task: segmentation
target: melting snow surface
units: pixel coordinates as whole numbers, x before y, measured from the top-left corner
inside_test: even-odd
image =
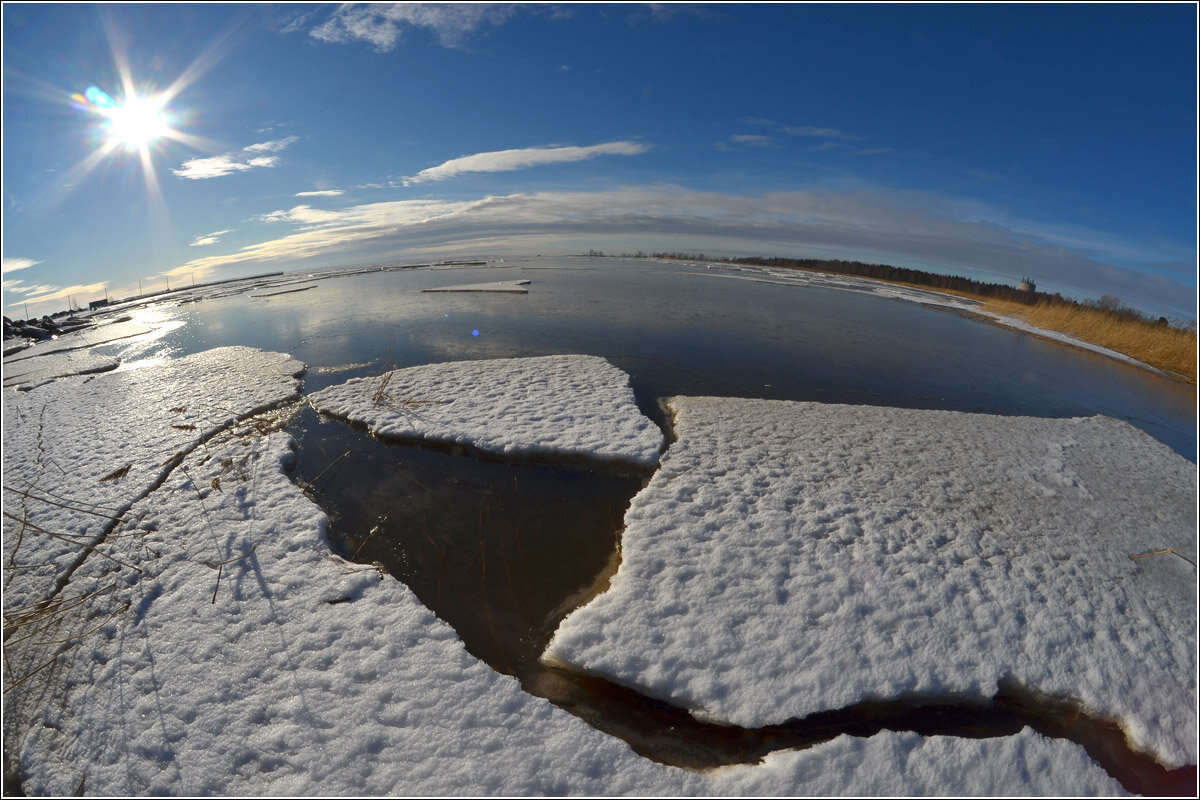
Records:
[[[366,425],[378,436],[472,445],[480,450],[507,455],[549,454],[650,465],[656,463],[663,438],[657,426],[639,412],[626,374],[602,358],[591,356],[567,355],[433,364],[396,370],[377,377],[359,378],[315,393],[308,398],[319,411]]]
[[[699,717],[746,726],[771,724],[864,700],[951,693],[990,698],[1006,677],[1039,692],[1080,700],[1092,714],[1118,719],[1133,743],[1171,766],[1194,762],[1196,751],[1196,467],[1130,425],[1107,418],[1043,419],[726,398],[673,398],[677,435],[658,471],[627,512],[620,569],[607,591],[563,621],[544,658],[581,667],[692,710]],[[1180,551],[1136,559],[1130,557],[1170,548]]]

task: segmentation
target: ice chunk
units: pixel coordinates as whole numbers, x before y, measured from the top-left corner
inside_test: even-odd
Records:
[[[703,717],[754,728],[878,697],[958,695],[991,697],[1002,678],[1050,695],[1075,698],[1094,714],[1118,719],[1134,744],[1172,767],[1194,761],[1196,750],[1196,467],[1134,427],[1112,419],[1036,419],[947,412],[719,398],[673,398],[677,435],[648,486],[627,511],[620,569],[609,590],[564,620],[545,655],[674,702]]]
[[[540,357],[432,364],[391,371],[380,376],[355,379],[310,395],[309,399],[319,411],[366,425],[378,436],[470,445],[484,451],[508,455],[550,454],[560,457],[582,457],[650,465],[656,462],[662,442],[661,430],[639,412],[627,375],[602,358],[577,354]]]

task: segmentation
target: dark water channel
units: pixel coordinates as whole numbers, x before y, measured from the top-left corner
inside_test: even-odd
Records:
[[[642,412],[664,425],[658,399],[675,394],[710,394],[1048,416],[1086,416],[1099,413],[1127,420],[1194,461],[1196,389],[1106,358],[940,310],[862,294],[717,278],[708,269],[602,259],[528,260],[480,269],[402,271],[320,280],[314,290],[266,298],[231,297],[179,308],[187,325],[161,340],[162,353],[182,354],[233,343],[287,352],[309,364],[305,392],[396,366],[455,360],[571,353],[601,355],[628,373]],[[1196,767],[1171,772],[1129,750],[1116,726],[1087,717],[1067,699],[1048,701],[1010,685],[993,698],[955,700],[920,698],[857,705],[766,729],[752,730],[700,723],[684,711],[599,679],[541,665],[537,660],[561,618],[599,589],[617,566],[623,512],[650,474],[622,474],[610,467],[509,461],[438,448],[378,441],[363,430],[304,411],[289,428],[300,444],[295,478],[329,514],[331,545],[345,558],[382,565],[455,629],[472,654],[657,761],[692,768],[756,761],[771,750],[808,746],[845,733],[864,736],[886,729],[977,737],[1009,735],[1028,724],[1046,735],[1072,738],[1131,791],[1149,794],[1192,794]],[[422,287],[531,278],[530,294],[420,294]]]

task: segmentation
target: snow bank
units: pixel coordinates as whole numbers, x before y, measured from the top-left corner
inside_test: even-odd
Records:
[[[627,512],[622,564],[608,591],[564,620],[544,657],[604,675],[692,710],[699,717],[756,727],[870,699],[954,694],[991,697],[1006,677],[1039,692],[1079,699],[1092,714],[1117,718],[1133,743],[1171,766],[1194,762],[1196,751],[1196,468],[1140,431],[1113,419],[1032,419],[945,412],[717,398],[674,398],[678,437],[655,475]],[[1176,553],[1130,557],[1171,547]]]
[[[366,425],[377,436],[473,445],[480,450],[507,455],[549,454],[652,465],[657,461],[663,435],[653,423],[639,412],[626,374],[599,357],[568,355],[434,364],[396,370],[378,377],[361,378],[311,394],[309,399],[319,411]]]
[[[4,600],[6,612],[46,598],[56,579],[121,509],[148,491],[163,474],[169,460],[241,416],[296,395],[302,364],[284,355],[231,346],[167,362],[157,367],[60,380],[27,392],[4,392]]]
[[[427,293],[446,292],[485,292],[518,293],[527,294],[530,280],[515,280],[456,285],[424,289],[420,291]]]

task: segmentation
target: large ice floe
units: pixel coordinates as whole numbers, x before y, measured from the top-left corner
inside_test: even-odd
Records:
[[[312,394],[308,399],[321,412],[366,425],[375,436],[474,446],[478,450],[507,456],[553,454],[557,457],[617,461],[646,466],[656,463],[662,443],[662,432],[639,412],[626,374],[602,358],[578,355],[553,356],[430,364],[391,371],[376,377],[359,378]]]
[[[759,765],[730,766],[704,774],[658,765],[470,657],[452,629],[423,607],[409,588],[372,568],[335,558],[325,538],[327,518],[288,478],[293,443],[269,409],[295,396],[299,363],[286,356],[240,348],[225,348],[136,370],[63,380],[25,392],[4,393],[5,769],[17,769],[27,794],[174,795],[670,794],[674,795],[1121,794],[1125,791],[1075,744],[1030,731],[983,740],[886,732],[864,739],[842,736],[802,751],[772,753]],[[530,383],[550,384],[565,372],[584,397],[534,434],[520,414],[490,417],[490,430],[460,435],[482,450],[488,441],[519,442],[572,426],[584,432],[556,439],[543,452],[579,455],[581,440],[608,458],[612,451],[594,439],[598,418],[620,431],[644,431],[636,407],[621,401],[619,414],[609,405],[629,389],[624,374],[589,359],[533,359],[504,366]],[[467,386],[495,379],[494,364],[439,365],[438,370]],[[651,436],[624,433],[621,459],[651,459]],[[1036,465],[1052,477],[1080,469],[1068,454]],[[622,573],[638,559],[637,505]],[[759,663],[758,675],[769,682],[783,653]],[[704,563],[694,579],[723,574],[724,564]],[[678,480],[681,462],[672,454],[666,466]]]
[[[1078,702],[1086,712],[1118,721],[1133,745],[1171,766],[1196,762],[1196,467],[1132,426],[1109,418],[1045,419],[779,401],[679,397],[669,401],[678,435],[646,489],[635,497],[627,514],[620,567],[608,590],[562,622],[544,658],[597,673],[689,709],[701,718],[754,728],[868,700],[930,697],[991,698],[1001,682]]]

